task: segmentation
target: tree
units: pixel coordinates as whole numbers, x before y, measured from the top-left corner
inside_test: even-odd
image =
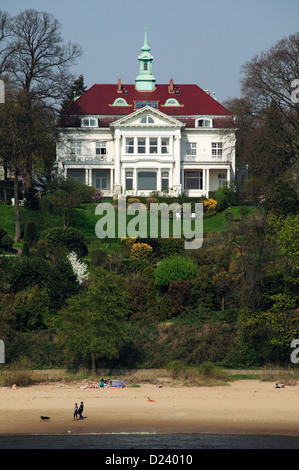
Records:
[[[2,12],[4,11],[0,10],[0,59],[1,57],[0,64],[0,76],[2,75],[5,70],[6,63],[9,57],[11,52],[9,48],[8,47],[8,37],[9,39],[11,33],[10,30],[10,21],[11,21],[10,17],[7,12]]]
[[[272,213],[276,215],[285,215],[292,214],[294,215],[299,212],[299,200],[295,189],[287,182],[286,182],[279,179],[270,186],[265,199],[264,206],[267,213]]]
[[[39,286],[34,286],[29,292],[22,291],[18,293],[17,292],[14,303],[14,307],[16,312],[17,322],[17,329],[21,331],[31,331],[36,329],[42,326],[42,315],[45,311],[45,307],[44,303],[43,296],[38,287]]]
[[[85,243],[83,234],[79,230],[72,228],[68,228],[54,227],[46,233],[45,238],[49,251],[55,251],[55,249],[62,249],[60,250],[69,253],[73,251],[80,257],[85,257],[88,253],[88,249]]]
[[[151,266],[147,266],[143,271],[142,275],[145,284],[146,302],[146,309],[147,315],[149,319],[158,320],[159,316],[159,307],[157,297],[158,293],[155,281],[154,268]]]
[[[74,99],[78,98],[85,92],[87,88],[84,84],[84,78],[82,74],[74,82],[62,103],[61,108],[61,113],[72,103]]]
[[[241,83],[241,90],[244,97],[250,104],[255,113],[259,118],[263,118],[263,113],[265,109],[269,109],[271,103],[275,103],[281,115],[281,120],[286,124],[286,133],[288,141],[288,149],[290,156],[290,160],[297,161],[299,154],[299,106],[292,98],[292,82],[299,77],[298,65],[299,61],[299,31],[279,41],[272,47],[268,50],[262,52],[246,63],[242,68],[243,77]],[[278,138],[276,142],[278,147],[281,145]]]
[[[77,181],[70,178],[66,179],[61,177],[55,179],[49,186],[49,193],[46,197],[56,206],[60,208],[61,213],[63,222],[63,227],[66,228],[70,227],[71,222],[74,209],[83,201],[85,195],[84,190],[86,186]]]
[[[15,217],[15,241],[19,241],[21,235],[20,224],[19,198],[22,185],[25,180],[30,186],[32,178],[31,171],[28,170],[28,154],[36,156],[45,152],[43,136],[50,131],[47,111],[38,103],[34,103],[28,108],[28,98],[26,92],[9,88],[6,93],[5,103],[0,106],[0,138],[1,142],[0,151],[0,158],[11,171],[14,179],[14,195]],[[28,180],[28,174],[30,174],[30,178]]]
[[[76,44],[70,43],[64,44],[61,32],[62,28],[60,23],[49,13],[28,9],[11,18],[9,23],[10,33],[6,40],[6,47],[0,56],[0,63],[5,65],[6,72],[10,80],[17,86],[29,93],[28,97],[52,103],[56,103],[64,96],[67,85],[72,83],[73,77],[70,71],[70,66],[81,56],[81,48]]]
[[[38,241],[38,232],[36,224],[32,221],[31,221],[26,224],[24,235],[24,242],[28,242],[29,244],[29,246],[36,245]]]
[[[67,308],[62,312],[62,330],[61,335],[67,356],[71,362],[75,360],[79,362],[86,360],[90,361],[92,368],[92,372],[95,373],[97,361],[118,358],[119,350],[125,339],[123,324],[129,314],[129,297],[125,282],[121,277],[98,266],[93,274],[89,285],[87,291],[69,299]]]
[[[54,128],[55,114],[55,107],[63,97],[66,89],[73,82],[73,77],[70,71],[70,67],[80,55],[81,51],[78,45],[70,43],[64,44],[61,33],[61,24],[50,14],[30,9],[22,12],[10,19],[2,13],[2,20],[5,37],[1,41],[5,45],[0,50],[0,74],[5,69],[5,77],[9,84],[23,94],[23,107],[27,114],[26,125],[31,131],[31,138],[26,134],[27,141],[23,149],[23,169],[27,191],[32,184],[33,179],[32,174],[33,167],[36,156],[32,139],[36,130],[39,139],[43,138],[43,145],[39,152],[39,157],[48,158],[49,150],[53,157],[53,142],[49,138],[46,146],[43,131],[37,124],[41,122],[43,128],[44,120],[36,121],[33,116],[33,109],[38,103],[43,109],[45,115],[47,111],[53,129]]]

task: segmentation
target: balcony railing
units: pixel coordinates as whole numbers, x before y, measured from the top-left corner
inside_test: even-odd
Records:
[[[212,154],[206,155],[188,155],[184,154],[186,155],[182,155],[181,161],[186,162],[215,162],[213,161],[222,162],[231,162],[231,158],[229,155],[223,156],[225,155],[210,155]]]
[[[103,155],[80,155],[70,154],[63,158],[61,159],[65,161],[76,162],[83,162],[81,163],[88,162],[93,162],[97,164],[103,162],[103,163],[108,162],[114,162],[114,156],[108,155],[107,154]]]

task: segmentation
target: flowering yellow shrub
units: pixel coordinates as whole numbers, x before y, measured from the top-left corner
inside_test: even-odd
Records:
[[[136,243],[132,246],[131,250],[130,257],[134,259],[147,259],[151,256],[152,252],[152,247],[149,245],[145,243]]]
[[[217,208],[217,201],[213,199],[209,199],[205,201],[203,201],[204,211],[209,211],[218,209]]]

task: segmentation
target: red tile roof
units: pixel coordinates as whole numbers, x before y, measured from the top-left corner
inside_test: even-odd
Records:
[[[152,101],[157,101],[159,110],[164,113],[175,117],[182,116],[197,116],[201,115],[214,116],[227,116],[232,117],[232,114],[210,95],[195,84],[174,85],[174,89],[179,93],[169,91],[169,85],[157,85],[154,91],[140,91],[136,90],[135,85],[121,85],[122,92],[118,92],[118,84],[95,84],[80,97],[66,108],[65,114],[74,116],[79,115],[113,116],[119,117],[130,114],[136,110],[134,102],[143,100]],[[164,106],[166,101],[171,98],[177,99],[181,106]],[[112,106],[114,102],[118,98],[124,98],[129,106]]]

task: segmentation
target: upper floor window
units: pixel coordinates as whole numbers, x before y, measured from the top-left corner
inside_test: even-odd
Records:
[[[167,99],[167,100],[165,104],[165,106],[180,106],[179,102],[175,99],[174,98],[171,98]]]
[[[146,153],[146,139],[144,138],[138,138],[137,142],[138,142],[137,148],[138,150],[138,154],[142,154]]]
[[[150,153],[153,154],[157,154],[158,152],[158,139],[156,138],[150,138]]]
[[[164,154],[168,154],[169,152],[169,138],[162,138],[161,141],[161,153]]]
[[[82,144],[80,141],[72,141],[70,144],[71,150],[71,154],[75,156],[81,156]]]
[[[222,142],[212,142],[212,157],[217,157],[221,158],[223,154],[223,147]]]
[[[197,127],[213,127],[212,123],[212,119],[211,119],[202,118],[197,120]]]
[[[144,116],[141,120],[140,122],[143,123],[154,123],[154,119],[149,116]]]
[[[131,154],[135,153],[134,152],[134,138],[126,138],[126,153]]]
[[[100,156],[106,155],[106,142],[96,142],[96,155],[102,155]]]
[[[154,108],[158,108],[158,101],[154,100],[137,100],[135,103],[135,108],[141,108],[147,106],[149,106]]]
[[[186,142],[186,155],[190,155],[195,156],[196,154],[196,146],[197,148],[196,142]]]
[[[129,106],[125,99],[123,98],[118,98],[114,101],[113,106]]]
[[[98,119],[96,118],[82,118],[81,121],[81,127],[98,127]]]

